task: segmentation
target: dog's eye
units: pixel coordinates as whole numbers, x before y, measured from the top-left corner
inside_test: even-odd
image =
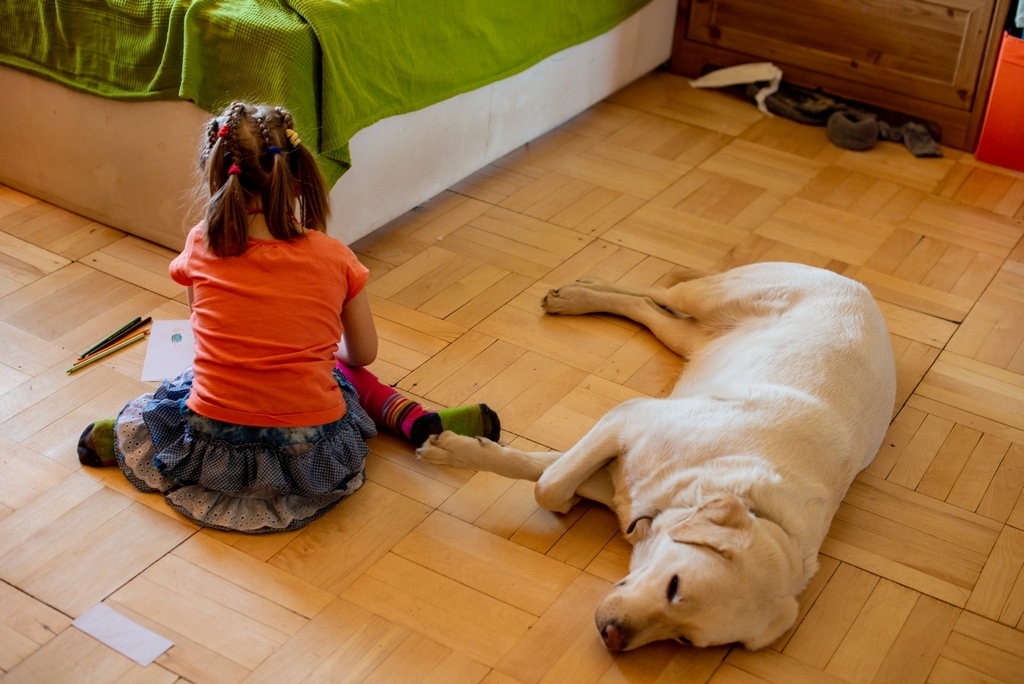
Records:
[[[687,638],[681,635],[680,635],[676,637],[676,641],[682,644],[687,645],[692,645],[692,642]]]
[[[679,580],[678,575],[674,575],[671,579],[668,585],[667,592],[667,599],[671,602],[676,598],[678,591],[678,586]]]

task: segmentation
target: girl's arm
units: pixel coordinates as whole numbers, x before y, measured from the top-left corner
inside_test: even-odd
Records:
[[[187,302],[191,313],[192,310],[193,300],[193,286],[186,286],[186,290]]]
[[[378,347],[378,339],[366,292],[364,289],[346,305],[341,314],[341,318],[344,329],[339,349],[335,354],[336,358],[351,366],[367,366],[376,359]]]

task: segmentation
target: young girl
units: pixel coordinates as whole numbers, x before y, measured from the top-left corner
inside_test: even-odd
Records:
[[[397,431],[417,445],[444,429],[497,440],[500,428],[496,414],[483,404],[430,412],[381,383],[364,367],[377,357],[377,337],[366,292],[368,271],[345,245],[324,234],[329,210],[325,186],[314,158],[296,135],[291,115],[283,109],[234,103],[210,123],[200,163],[210,197],[204,221],[190,231],[184,250],[170,265],[170,277],[187,288],[196,353],[193,366],[160,388],[127,404],[116,418],[93,423],[84,430],[78,447],[81,463],[92,466],[119,465],[129,481],[143,492],[161,492],[171,506],[200,524],[218,529],[257,533],[296,529],[318,518],[362,485],[366,440],[376,435],[374,420]]]

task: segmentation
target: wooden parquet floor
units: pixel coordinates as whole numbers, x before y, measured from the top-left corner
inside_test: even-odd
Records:
[[[382,343],[373,371],[435,406],[484,401],[501,413],[505,441],[527,449],[568,448],[609,408],[633,396],[664,396],[683,364],[636,324],[608,316],[545,317],[538,305],[545,290],[586,275],[635,284],[659,283],[680,266],[719,270],[756,261],[789,260],[825,267],[861,281],[875,294],[889,324],[900,380],[892,427],[875,461],[852,485],[821,551],[821,569],[803,595],[799,623],[772,647],[753,653],[736,646],[697,650],[665,642],[615,657],[603,649],[591,617],[597,598],[626,572],[630,552],[609,511],[583,502],[566,516],[537,509],[530,484],[416,462],[409,446],[385,435],[372,441],[365,487],[325,517],[298,532],[256,537],[199,530],[154,496],[137,493],[116,470],[80,469],[74,447],[81,428],[150,388],[140,381],[141,344],[70,378],[65,372],[75,352],[133,315],[185,318],[184,292],[166,276],[171,252],[8,189],[0,188],[0,667],[4,682],[408,682],[509,684],[641,682],[939,684],[1024,680],[1024,178],[950,149],[943,159],[916,159],[896,143],[858,154],[830,146],[823,130],[762,116],[751,106],[655,73],[537,140],[481,170],[354,246],[372,272],[370,291]],[[176,642],[172,649],[144,670],[68,625],[72,619],[100,601]]]

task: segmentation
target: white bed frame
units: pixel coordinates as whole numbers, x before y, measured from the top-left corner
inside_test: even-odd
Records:
[[[328,233],[349,244],[494,160],[570,118],[669,59],[678,0],[655,0],[608,32],[559,53],[518,74],[417,111],[385,119],[356,134],[349,144],[354,165],[331,190],[333,214]],[[6,123],[0,129],[0,183],[93,219],[176,250],[183,246],[188,191],[193,187],[197,145],[210,115],[187,101],[128,103],[88,95],[0,66],[0,102]]]

